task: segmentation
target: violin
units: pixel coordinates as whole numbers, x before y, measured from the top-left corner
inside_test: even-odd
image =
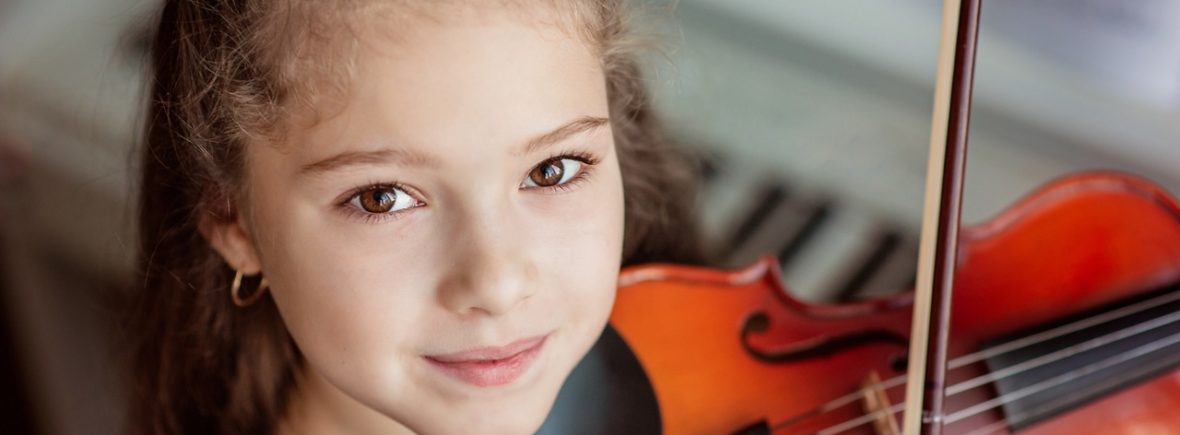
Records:
[[[988,221],[961,231],[951,321],[945,427],[948,433],[1004,433],[1018,429],[1032,434],[1131,433],[1144,428],[1180,434],[1180,311],[1180,203],[1151,182],[1123,173],[1098,172],[1069,176],[1050,183]],[[670,265],[645,265],[624,269],[611,323],[642,364],[656,395],[664,434],[735,433],[753,427],[784,434],[897,433],[902,408],[914,296],[910,291],[886,298],[835,305],[810,304],[794,299],[781,283],[777,260],[769,257],[741,270],[727,271]]]
[[[671,265],[645,265],[625,269],[620,275],[618,297],[610,322],[641,365],[655,393],[663,433],[875,433],[879,434],[1104,433],[1180,433],[1180,326],[1180,203],[1161,188],[1134,175],[1112,172],[1083,173],[1052,181],[986,222],[959,230],[959,219],[980,0],[945,0],[943,30],[916,289],[890,297],[844,304],[810,304],[794,299],[783,285],[776,261],[769,257],[741,270],[726,271]]]

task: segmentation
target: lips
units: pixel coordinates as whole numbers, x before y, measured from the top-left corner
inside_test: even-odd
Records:
[[[508,384],[519,378],[531,365],[544,346],[547,335],[520,340],[504,346],[494,347],[484,347],[453,353],[433,355],[427,355],[423,357],[428,363],[448,376],[477,387],[494,387]]]

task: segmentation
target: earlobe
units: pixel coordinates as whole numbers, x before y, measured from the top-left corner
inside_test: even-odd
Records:
[[[210,214],[202,214],[198,227],[201,234],[220,255],[230,268],[247,275],[254,275],[260,273],[261,265],[252,239],[245,223],[240,214],[231,219],[222,219]]]

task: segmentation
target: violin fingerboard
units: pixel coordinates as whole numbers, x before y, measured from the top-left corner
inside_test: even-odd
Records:
[[[1015,374],[1001,377],[993,383],[997,397],[1003,399],[1002,409],[1012,431],[1017,431],[1067,412],[1126,388],[1180,367],[1180,310],[1180,297],[1172,301],[1032,345],[1000,354],[986,360],[987,367],[993,374],[1008,369]],[[984,345],[985,349],[1043,332],[1082,319],[1088,319],[1146,300],[1180,291],[1180,284],[1174,284],[1137,297],[1011,335]],[[1049,361],[1043,364],[1030,364],[1030,362]]]

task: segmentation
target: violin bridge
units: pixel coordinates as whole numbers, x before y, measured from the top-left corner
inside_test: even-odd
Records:
[[[874,370],[867,375],[861,386],[863,411],[868,415],[874,416],[872,422],[875,433],[881,435],[897,435],[901,434],[899,425],[891,409],[891,405],[885,390],[881,387],[882,383],[878,373]]]

